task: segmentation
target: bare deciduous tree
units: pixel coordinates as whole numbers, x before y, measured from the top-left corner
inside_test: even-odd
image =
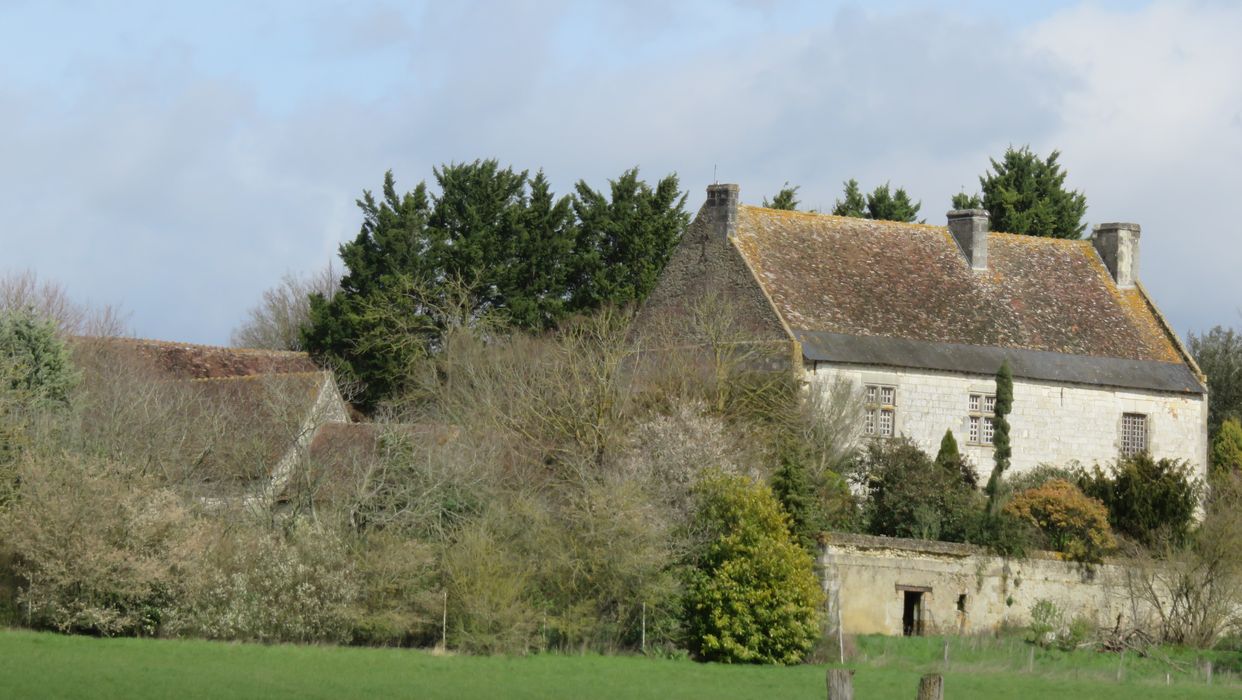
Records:
[[[290,273],[283,276],[281,282],[276,286],[264,291],[258,304],[250,309],[247,318],[231,333],[232,346],[239,347],[280,350],[303,350],[301,330],[309,319],[311,294],[318,293],[330,299],[339,287],[340,274],[330,265],[316,272],[302,275]]]
[[[40,281],[36,273],[30,269],[0,276],[0,313],[30,310],[36,317],[53,321],[61,333],[68,335],[106,337],[124,336],[128,334],[126,315],[119,308],[109,305],[96,307],[73,300],[62,284],[46,280]]]
[[[1242,477],[1231,475],[1215,483],[1207,505],[1205,517],[1185,549],[1170,549],[1161,557],[1155,557],[1147,550],[1135,546],[1127,576],[1131,597],[1137,606],[1153,612],[1161,641],[1209,648],[1224,634],[1242,632]]]

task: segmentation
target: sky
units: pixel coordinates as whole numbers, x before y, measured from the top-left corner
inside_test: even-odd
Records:
[[[79,300],[121,306],[138,336],[222,345],[264,291],[283,276],[323,268],[360,228],[355,199],[393,170],[400,189],[411,189],[441,163],[495,158],[518,169],[543,170],[562,194],[581,178],[597,188],[634,165],[650,182],[675,171],[696,211],[712,178],[740,184],[742,201],[757,204],[787,182],[797,184],[804,207],[830,208],[851,176],[868,189],[886,182],[908,189],[929,223],[942,223],[952,193],[978,190],[978,176],[1010,145],[1061,151],[1068,185],[1088,196],[1088,222],[1131,221],[1142,225],[1140,277],[1179,334],[1242,324],[1242,216],[1242,2],[783,2],[779,0],[596,3],[547,1],[182,3],[0,0],[0,274],[29,269],[62,284]]]

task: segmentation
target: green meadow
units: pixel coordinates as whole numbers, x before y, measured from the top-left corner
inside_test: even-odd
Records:
[[[371,697],[478,698],[817,698],[825,697],[825,664],[788,667],[732,666],[630,656],[577,656],[548,654],[519,657],[440,655],[418,650],[222,643],[189,640],[103,639],[13,630],[0,631],[0,698],[367,698]],[[1128,657],[1118,682],[1118,655],[1089,652],[1036,651],[1014,638],[952,639],[947,668],[941,638],[901,639],[864,636],[855,642],[855,685],[857,698],[913,698],[919,677],[926,672],[944,672],[947,698],[1178,698],[1238,698],[1242,685],[1233,673],[1240,662],[1236,654],[1203,655],[1194,651],[1158,650],[1159,659]],[[1217,667],[1209,687],[1202,664],[1210,658]]]

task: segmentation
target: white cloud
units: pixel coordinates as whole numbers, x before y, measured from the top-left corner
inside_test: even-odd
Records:
[[[1214,324],[1236,325],[1238,304],[1242,299],[1242,251],[1236,194],[1242,187],[1242,45],[1236,39],[1242,27],[1242,6],[1234,4],[1159,3],[1141,10],[1110,12],[1091,7],[1065,11],[1032,30],[1029,42],[1079,79],[1060,96],[1061,125],[1043,145],[1062,149],[1074,183],[1088,194],[1092,222],[1124,220],[1143,224],[1141,277],[1180,331],[1199,330]]]
[[[923,9],[877,12],[852,8],[791,22],[789,8],[708,3],[689,11],[651,13],[651,8],[596,12],[551,3],[432,6],[422,15],[363,8],[303,23],[320,49],[290,48],[271,65],[302,66],[285,87],[211,63],[200,36],[147,41],[129,56],[102,59],[84,48],[75,60],[72,89],[23,81],[0,81],[0,268],[30,266],[99,302],[124,302],[141,334],[222,343],[247,306],[285,271],[315,268],[358,229],[353,199],[394,167],[400,186],[411,187],[438,163],[493,156],[521,168],[544,168],[562,193],[579,177],[597,185],[635,164],[651,179],[677,170],[696,207],[713,172],[741,184],[748,202],[773,193],[786,179],[800,185],[807,206],[830,206],[848,176],[870,187],[889,179],[921,199],[927,220],[938,223],[953,192],[975,188],[977,175],[1010,143],[1062,149],[1072,185],[1088,193],[1091,220],[1135,220],[1144,225],[1143,278],[1181,331],[1234,320],[1240,291],[1231,194],[1242,186],[1242,54],[1232,39],[1242,28],[1242,10],[1228,5],[1159,4],[1137,10],[1069,9],[1024,29],[977,12]],[[345,89],[355,68],[360,88]]]

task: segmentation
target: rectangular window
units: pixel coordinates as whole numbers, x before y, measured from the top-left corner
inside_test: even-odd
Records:
[[[864,395],[866,400],[864,428],[866,434],[870,436],[891,437],[895,434],[895,416],[896,406],[895,387],[880,385],[865,385]]]
[[[968,443],[988,445],[993,445],[994,426],[995,396],[978,393],[970,393],[968,400]]]
[[[1121,454],[1125,456],[1132,456],[1148,451],[1147,418],[1146,414],[1126,413],[1122,417]]]

